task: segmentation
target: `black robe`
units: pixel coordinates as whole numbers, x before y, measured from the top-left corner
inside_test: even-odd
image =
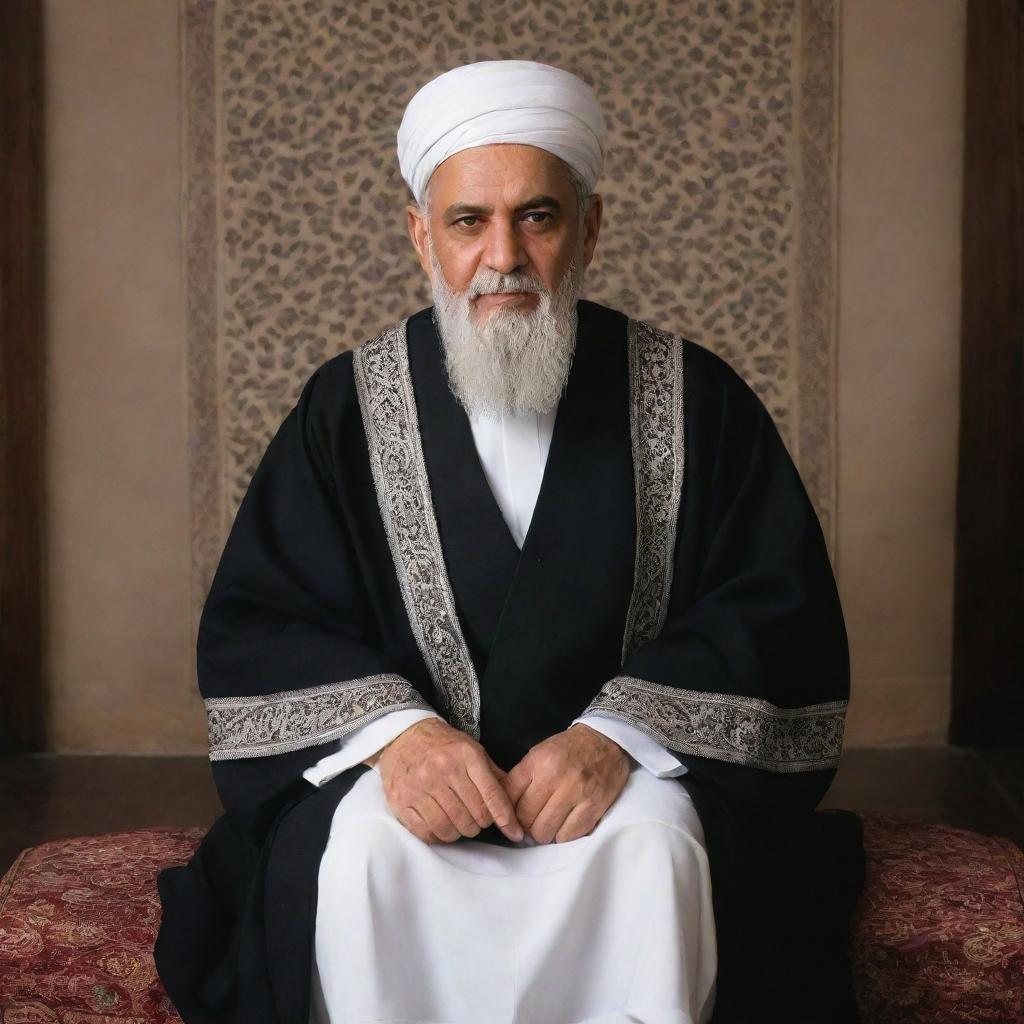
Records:
[[[158,879],[164,914],[156,948],[157,969],[186,1024],[307,1024],[319,864],[334,810],[365,766],[356,766],[317,790],[300,776],[353,730],[394,709],[428,706],[478,738],[496,762],[508,770],[537,742],[564,729],[585,710],[621,718],[666,745],[689,769],[679,780],[694,798],[707,839],[719,950],[715,1024],[839,1022],[857,1019],[845,951],[850,915],[863,878],[859,821],[847,812],[813,813],[837,767],[849,681],[848,638],[819,521],[768,411],[742,379],[714,353],[594,303],[581,300],[576,350],[533,517],[521,553],[510,535],[477,458],[468,419],[449,388],[431,308],[316,369],[267,450],[236,517],[201,620],[198,647],[199,683],[208,709],[212,769],[225,810],[187,866],[165,870]],[[478,838],[502,842],[493,827]]]

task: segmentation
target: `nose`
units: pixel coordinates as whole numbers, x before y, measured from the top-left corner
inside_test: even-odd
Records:
[[[488,240],[488,246],[485,258],[488,266],[498,273],[507,274],[526,265],[528,257],[515,226],[514,222],[504,222],[497,218],[492,222]]]

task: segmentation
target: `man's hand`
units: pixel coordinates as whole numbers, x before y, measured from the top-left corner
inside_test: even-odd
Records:
[[[489,758],[481,745],[471,737],[437,718],[417,722],[385,747],[376,760],[389,806],[400,822],[412,833],[426,843],[453,842],[461,836],[474,837],[485,827],[496,824],[509,839],[518,842],[523,838],[512,804],[502,785],[504,774]]]
[[[589,834],[621,792],[631,769],[631,759],[616,743],[584,724],[578,724],[535,745],[508,774],[503,783],[521,824],[537,843],[567,842]]]

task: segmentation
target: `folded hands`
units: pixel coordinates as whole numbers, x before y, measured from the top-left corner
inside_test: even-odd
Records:
[[[537,843],[566,842],[589,834],[622,791],[633,761],[616,743],[581,723],[537,743],[507,774],[499,768],[476,740],[439,719],[431,717],[409,728],[369,761],[378,767],[388,803],[402,825],[426,843],[450,843],[463,836],[472,838],[494,823],[510,840],[518,842],[528,835]]]

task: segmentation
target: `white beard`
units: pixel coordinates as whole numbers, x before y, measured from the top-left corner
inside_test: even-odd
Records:
[[[576,250],[553,296],[533,274],[517,271],[505,275],[482,266],[463,293],[453,292],[444,276],[431,239],[429,247],[433,276],[434,319],[445,348],[449,385],[469,415],[497,416],[503,412],[515,414],[530,410],[543,414],[553,411],[566,385],[575,347],[577,323],[576,305],[583,276],[582,256],[583,230],[578,235]],[[481,324],[469,305],[472,298],[481,293],[533,291],[540,297],[535,308],[526,312],[510,304],[495,306]]]

